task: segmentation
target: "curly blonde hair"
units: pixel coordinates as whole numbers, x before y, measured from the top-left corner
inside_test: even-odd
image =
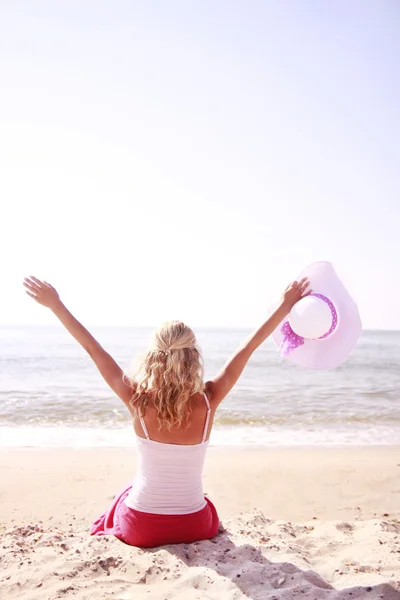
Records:
[[[169,430],[176,426],[180,427],[185,422],[187,423],[192,410],[190,400],[192,394],[204,392],[204,373],[202,356],[193,331],[181,321],[168,321],[159,327],[154,333],[151,347],[145,355],[139,368],[131,380],[132,386],[134,390],[130,405],[144,415],[151,399],[157,410],[159,429],[165,427]]]

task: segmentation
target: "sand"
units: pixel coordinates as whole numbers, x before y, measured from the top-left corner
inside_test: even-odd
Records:
[[[242,449],[210,448],[204,474],[204,489],[217,507],[221,521],[220,532],[215,539],[187,545],[173,545],[151,550],[132,548],[111,537],[90,537],[87,532],[91,524],[107,507],[115,494],[132,479],[136,463],[134,449],[90,449],[64,450],[12,449],[0,451],[0,533],[1,537],[0,580],[0,599],[54,600],[58,598],[136,600],[147,598],[164,600],[227,599],[274,600],[304,598],[309,600],[342,599],[400,600],[400,447],[371,448],[306,448]]]

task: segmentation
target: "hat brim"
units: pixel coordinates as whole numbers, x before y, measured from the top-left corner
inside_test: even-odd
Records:
[[[347,358],[361,335],[362,325],[358,309],[356,304],[338,277],[332,264],[328,262],[317,262],[309,266],[299,275],[298,280],[307,277],[313,291],[327,296],[334,304],[339,317],[337,326],[334,332],[327,338],[315,340],[305,340],[303,345],[291,351],[287,356],[289,360],[302,367],[313,370],[328,370],[336,367]],[[272,334],[276,343],[280,347],[283,337],[281,330],[282,324],[288,319],[285,319]]]

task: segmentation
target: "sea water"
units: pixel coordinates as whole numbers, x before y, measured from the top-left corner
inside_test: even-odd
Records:
[[[281,358],[273,341],[269,340],[254,353],[237,384],[218,409],[211,439],[211,445],[281,446],[296,445],[379,445],[400,444],[400,332],[372,332],[365,332],[350,357],[339,367],[331,371],[315,372],[302,369]],[[70,447],[131,446],[134,439],[130,416],[125,406],[106,385],[89,357],[61,326],[41,327],[0,327],[0,447]],[[92,333],[124,369],[129,366],[134,355],[145,351],[151,335],[150,328],[92,328]],[[249,331],[201,328],[195,331],[204,355],[206,380],[215,376]]]

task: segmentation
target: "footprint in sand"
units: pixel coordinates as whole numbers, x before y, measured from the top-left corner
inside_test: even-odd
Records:
[[[397,520],[391,521],[382,521],[380,524],[383,531],[386,531],[396,533],[400,533],[400,520],[395,519]]]
[[[340,523],[336,524],[336,528],[340,531],[349,535],[354,531],[354,527],[352,524],[345,522]]]

